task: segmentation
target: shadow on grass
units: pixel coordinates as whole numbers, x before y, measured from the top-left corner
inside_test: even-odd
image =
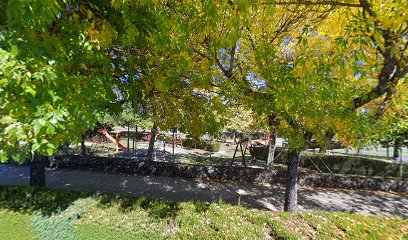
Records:
[[[26,186],[0,186],[0,209],[8,209],[17,212],[28,213],[26,214],[40,213],[43,215],[49,216],[63,211],[67,208],[74,202],[79,199],[88,197],[92,195],[91,193],[71,191],[64,191],[41,188],[34,188]]]
[[[171,218],[175,218],[180,209],[179,202],[159,200],[144,196],[138,197],[124,196],[102,193],[81,192],[68,190],[56,190],[44,188],[34,188],[26,186],[0,186],[0,209],[4,209],[27,214],[35,214],[39,213],[44,216],[51,216],[60,213],[64,211],[77,200],[85,198],[92,197],[96,199],[100,208],[108,208],[117,206],[120,211],[124,213],[140,208],[147,212],[152,217],[158,219]],[[201,203],[195,209],[206,209],[205,204]]]
[[[137,209],[142,209],[148,213],[150,217],[158,219],[171,218],[175,218],[180,210],[180,202],[156,199],[146,196],[135,197],[118,195],[107,193],[101,193],[66,190],[60,190],[44,188],[35,188],[27,186],[10,186],[4,185],[0,187],[0,209],[9,210],[26,214],[40,214],[47,217],[55,215],[63,212],[77,201],[81,199],[90,198],[94,198],[98,203],[98,207],[102,209],[111,208],[116,208],[123,213],[131,212]],[[195,213],[206,212],[209,208],[210,204],[199,200],[194,201],[189,201],[193,204]]]

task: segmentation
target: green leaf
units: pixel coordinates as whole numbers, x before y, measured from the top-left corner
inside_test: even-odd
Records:
[[[9,159],[8,158],[5,151],[4,150],[0,150],[0,162],[5,162]]]
[[[49,124],[46,131],[47,134],[55,134],[55,127],[51,124]]]

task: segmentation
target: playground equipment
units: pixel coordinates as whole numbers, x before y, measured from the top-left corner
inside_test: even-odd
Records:
[[[125,146],[120,143],[120,137],[123,135],[127,135],[127,136],[131,135],[140,136],[147,136],[147,141],[150,141],[152,133],[150,132],[127,131],[119,131],[114,133],[115,135],[115,137],[114,137],[105,129],[101,129],[100,131],[101,135],[102,135],[115,144],[116,148],[116,154],[118,154],[119,150],[120,148],[120,150],[129,152],[129,140],[128,143],[128,147]],[[165,134],[161,133],[158,133],[157,136],[164,136],[165,138]],[[164,144],[164,151],[165,149],[165,142]],[[133,143],[133,149],[135,145]]]
[[[242,163],[246,168],[247,166],[245,158],[246,153],[249,146],[249,138],[244,138],[237,142],[237,143],[232,160],[230,163],[230,166],[232,166],[234,161],[235,161],[236,154],[238,150],[239,147],[240,149],[242,159]]]
[[[108,132],[107,130],[103,129],[100,132],[102,135],[112,142],[115,143],[115,144],[117,148],[117,152],[119,147],[122,150],[127,151],[128,148],[124,146],[120,143],[118,138],[118,134],[116,134],[116,139],[111,136]]]

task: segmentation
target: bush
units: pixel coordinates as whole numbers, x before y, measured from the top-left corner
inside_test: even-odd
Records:
[[[303,167],[317,170],[318,169],[323,172],[328,172],[344,174],[350,174],[368,176],[398,177],[399,177],[399,171],[400,167],[397,163],[378,160],[372,159],[362,158],[350,156],[337,156],[315,155],[304,155],[299,166]],[[403,176],[408,178],[408,167],[405,163],[404,166]]]
[[[193,148],[200,149],[212,152],[218,152],[220,149],[220,144],[215,142],[208,142],[191,138],[184,138],[186,139],[182,139],[182,146],[189,148]]]
[[[367,176],[374,176],[395,177],[399,177],[399,164],[372,159],[362,158],[350,156],[331,156],[314,154],[316,155],[302,155],[299,167],[317,170],[326,173],[332,173],[349,174]],[[268,151],[268,147],[256,146],[250,149],[250,154],[258,159],[265,160],[267,159]],[[287,155],[285,150],[278,148],[276,148],[274,163],[287,164]],[[403,176],[408,178],[408,167],[405,163]]]
[[[174,138],[170,135],[159,135],[158,137],[157,135],[157,140],[164,141],[167,143],[172,143],[173,139]]]
[[[220,149],[220,143],[212,142],[206,142],[206,149],[203,149],[211,152],[218,152]]]
[[[186,138],[182,139],[182,146],[189,148],[200,148],[197,145],[197,140],[190,138]]]
[[[173,138],[173,137],[166,135],[165,138],[166,143],[168,143],[172,142]]]
[[[268,146],[252,146],[254,147],[250,147],[249,149],[251,156],[261,160],[267,160],[269,148]],[[276,148],[275,153],[275,162],[283,162],[285,157],[284,156],[284,150],[281,148]]]

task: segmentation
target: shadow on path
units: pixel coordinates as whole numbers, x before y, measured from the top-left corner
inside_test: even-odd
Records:
[[[51,188],[107,192],[135,196],[145,195],[154,198],[176,201],[198,200],[206,202],[218,201],[222,199],[224,203],[239,204],[253,208],[264,208],[275,211],[283,209],[284,188],[280,186],[260,185],[231,182],[217,182],[201,180],[168,178],[164,177],[152,176],[108,174],[109,173],[61,169],[48,169],[46,173],[47,186]],[[408,217],[408,195],[379,192],[324,189],[320,188],[299,188],[299,210],[337,211],[379,215],[399,215]],[[29,185],[29,168],[25,166],[15,166],[0,164],[0,185]]]

